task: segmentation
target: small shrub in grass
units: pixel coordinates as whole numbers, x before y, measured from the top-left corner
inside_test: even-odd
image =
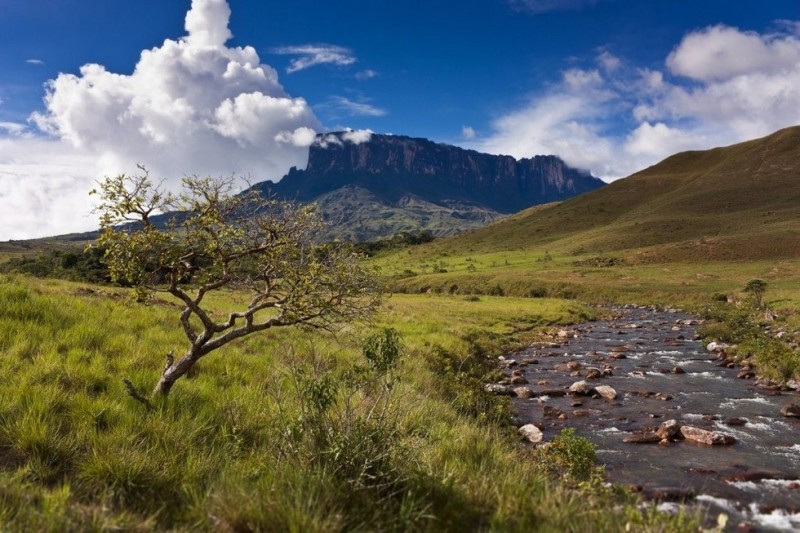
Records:
[[[476,295],[469,295],[465,297],[464,296],[464,300],[468,302],[476,302],[480,301],[480,297]]]

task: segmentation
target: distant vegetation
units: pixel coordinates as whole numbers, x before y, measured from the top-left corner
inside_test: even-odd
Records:
[[[112,280],[108,267],[104,261],[105,248],[94,246],[93,247],[42,251],[35,254],[12,258],[4,263],[0,263],[0,272],[7,273],[13,272],[26,274],[42,278],[48,277],[74,281],[83,281],[93,283],[108,283]]]

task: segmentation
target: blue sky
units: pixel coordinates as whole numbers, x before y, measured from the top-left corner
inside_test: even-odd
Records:
[[[43,234],[92,227],[85,192],[99,175],[130,170],[136,162],[145,163],[170,180],[182,173],[241,173],[257,179],[279,177],[292,165],[301,166],[314,132],[343,128],[419,136],[472,148],[522,157],[551,152],[608,180],[621,178],[678,150],[706,148],[752,138],[800,121],[800,4],[795,0],[754,2],[661,0],[655,1],[609,0],[320,1],[208,0],[3,0],[0,28],[0,190],[0,239],[32,236],[32,224]]]

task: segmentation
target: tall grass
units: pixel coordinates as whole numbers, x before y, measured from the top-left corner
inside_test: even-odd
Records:
[[[485,298],[471,303],[457,297],[394,297],[372,325],[349,326],[335,338],[294,330],[275,332],[228,347],[204,359],[197,372],[177,385],[170,398],[149,411],[126,395],[120,379],[125,376],[144,389],[154,382],[167,351],[183,347],[175,310],[168,305],[138,306],[117,290],[21,278],[0,279],[0,530],[65,531],[133,530],[280,531],[420,531],[507,530],[578,531],[638,528],[659,531],[687,529],[691,524],[639,511],[634,502],[593,481],[557,482],[540,453],[522,444],[512,429],[503,424],[508,407],[494,397],[480,397],[479,376],[492,370],[487,363],[507,347],[507,339],[523,342],[531,325],[583,319],[592,312],[576,303]],[[404,343],[404,351],[391,357],[383,353],[382,327],[396,327]]]

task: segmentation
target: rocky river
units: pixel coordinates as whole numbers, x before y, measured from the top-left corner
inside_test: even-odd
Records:
[[[520,426],[527,427],[529,439],[547,441],[569,426],[596,444],[598,458],[610,482],[629,486],[667,509],[679,505],[701,506],[712,519],[722,511],[730,516],[730,524],[744,530],[800,530],[800,417],[800,397],[797,391],[756,380],[750,369],[733,366],[726,358],[724,345],[707,345],[697,339],[697,320],[681,312],[638,307],[613,308],[613,318],[561,330],[554,342],[539,343],[501,359],[507,377],[499,383],[486,385],[489,391],[512,395]]]

